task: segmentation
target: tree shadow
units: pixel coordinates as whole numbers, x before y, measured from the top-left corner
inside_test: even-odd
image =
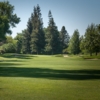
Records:
[[[63,80],[85,80],[96,79],[100,79],[100,70],[58,70],[54,69],[38,68],[27,68],[19,67],[21,68],[15,67],[0,67],[0,76],[3,77],[20,77],[35,78],[44,78],[48,79]]]
[[[23,60],[0,60],[0,62],[24,62]],[[0,63],[1,66],[2,63]]]
[[[2,54],[1,56],[0,54],[1,57],[8,58],[12,58],[25,59],[33,59],[30,57],[36,57],[36,56],[24,54]]]
[[[13,59],[11,64],[11,62],[9,63],[8,64],[9,60],[6,64],[5,62],[0,63],[0,70],[2,65],[2,67],[7,67],[8,65],[8,69],[10,67],[21,65],[22,64],[14,63],[13,64]],[[1,69],[0,71],[1,73]]]

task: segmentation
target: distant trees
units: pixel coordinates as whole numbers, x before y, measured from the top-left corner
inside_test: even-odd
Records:
[[[13,39],[12,37],[8,36],[6,36],[7,32],[9,34],[11,34],[10,26],[15,27],[15,24],[17,24],[20,22],[20,18],[15,14],[13,14],[14,6],[12,6],[8,1],[6,2],[0,2],[0,52],[13,52],[29,54],[49,54],[68,53],[73,54],[86,53],[90,53],[91,56],[93,52],[94,53],[97,55],[100,51],[100,24],[97,25],[93,24],[89,25],[86,30],[85,34],[82,36],[80,36],[78,29],[75,30],[71,38],[70,37],[65,27],[66,26],[62,26],[61,31],[58,31],[58,29],[55,22],[52,14],[50,10],[49,12],[48,15],[49,21],[48,20],[48,25],[45,29],[43,26],[43,23],[41,11],[40,6],[38,5],[34,7],[33,12],[28,20],[27,24],[27,28],[22,31],[22,32],[17,34],[17,36]],[[4,39],[6,38],[5,42],[1,40],[5,40]]]
[[[68,49],[69,53],[74,54],[79,54],[80,50],[80,44],[79,31],[77,30],[75,30],[73,34],[73,35],[70,40]]]
[[[14,5],[13,7],[7,0],[7,2],[3,1],[5,2],[0,2],[0,41],[4,40],[6,37],[5,36],[7,33],[10,34],[12,33],[10,29],[10,27],[15,27],[15,24],[18,24],[20,22],[20,18],[18,17],[17,16],[17,15],[13,13],[14,9]]]
[[[99,53],[100,51],[100,34],[99,25],[96,26],[95,24],[91,24],[91,25],[87,27],[83,40],[81,42],[81,50],[88,51],[86,52],[90,53],[91,57],[93,55],[91,54],[95,52],[97,56],[98,51]]]
[[[60,32],[60,39],[59,37],[60,41],[60,47],[62,54],[68,46],[69,40],[70,38],[68,33],[65,27],[66,26],[62,26],[62,28]]]

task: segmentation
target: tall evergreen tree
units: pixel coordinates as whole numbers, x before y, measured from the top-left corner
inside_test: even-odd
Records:
[[[29,37],[30,39],[29,35],[30,36],[28,32],[27,33],[27,29],[26,29],[22,31],[23,35],[22,48],[22,53],[26,53],[25,54],[29,53],[30,49],[30,44]]]
[[[60,53],[59,52],[59,33],[56,25],[55,24],[54,19],[53,19],[51,11],[49,11],[48,18],[49,16],[49,21],[47,29],[47,34],[45,34],[46,41],[45,39],[46,42],[45,51],[50,54]]]
[[[66,48],[68,47],[69,39],[70,38],[68,33],[65,27],[66,26],[62,26],[62,28],[60,34],[60,39],[61,47],[61,51],[62,51]]]
[[[38,35],[39,33],[38,37],[39,41],[38,40],[39,44],[38,46],[39,48],[39,53],[42,53],[44,49],[45,43],[45,38],[43,28],[43,22],[41,17],[42,13],[41,15],[41,10],[39,6],[40,5],[37,5],[37,9],[38,21]]]
[[[27,23],[27,29],[22,32],[24,37],[23,38],[23,50],[22,48],[23,53],[29,53],[27,54],[31,53],[31,48],[30,44],[31,40],[31,36],[33,28],[32,22],[33,14],[31,14],[31,19],[30,17]],[[25,50],[24,51],[24,49],[25,49]]]
[[[32,19],[33,30],[31,36],[31,52],[34,53],[38,53],[36,54],[40,53],[38,54],[42,53],[43,49],[44,49],[45,41],[43,29],[43,24],[41,16],[41,11],[39,5],[36,6],[38,7],[34,7],[34,11]]]
[[[39,53],[38,42],[38,19],[37,10],[35,6],[34,9],[32,20],[32,24],[33,28],[31,36],[31,53],[37,53],[38,54]]]
[[[78,30],[75,30],[73,34],[73,35],[70,40],[68,49],[70,53],[74,54],[78,54],[80,51],[80,46],[79,48],[80,45],[79,32]]]

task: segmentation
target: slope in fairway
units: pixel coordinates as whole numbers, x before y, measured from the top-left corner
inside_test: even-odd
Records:
[[[92,60],[85,60],[79,57],[65,57],[67,58],[62,57],[48,56],[42,55],[38,56],[34,55],[14,55],[8,54],[10,55],[4,55],[0,57],[0,100],[56,100],[100,100],[100,60],[90,61]]]

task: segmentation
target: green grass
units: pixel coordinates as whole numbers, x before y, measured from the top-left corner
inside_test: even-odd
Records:
[[[66,57],[62,57],[61,55],[50,56],[46,55],[26,55],[20,54],[22,55],[12,54],[5,54],[0,56],[0,100],[100,100],[100,59],[94,60],[83,59],[83,57],[75,56]]]
[[[82,57],[85,59],[100,59],[100,54],[96,56],[97,55],[89,56],[91,55],[86,55]]]

